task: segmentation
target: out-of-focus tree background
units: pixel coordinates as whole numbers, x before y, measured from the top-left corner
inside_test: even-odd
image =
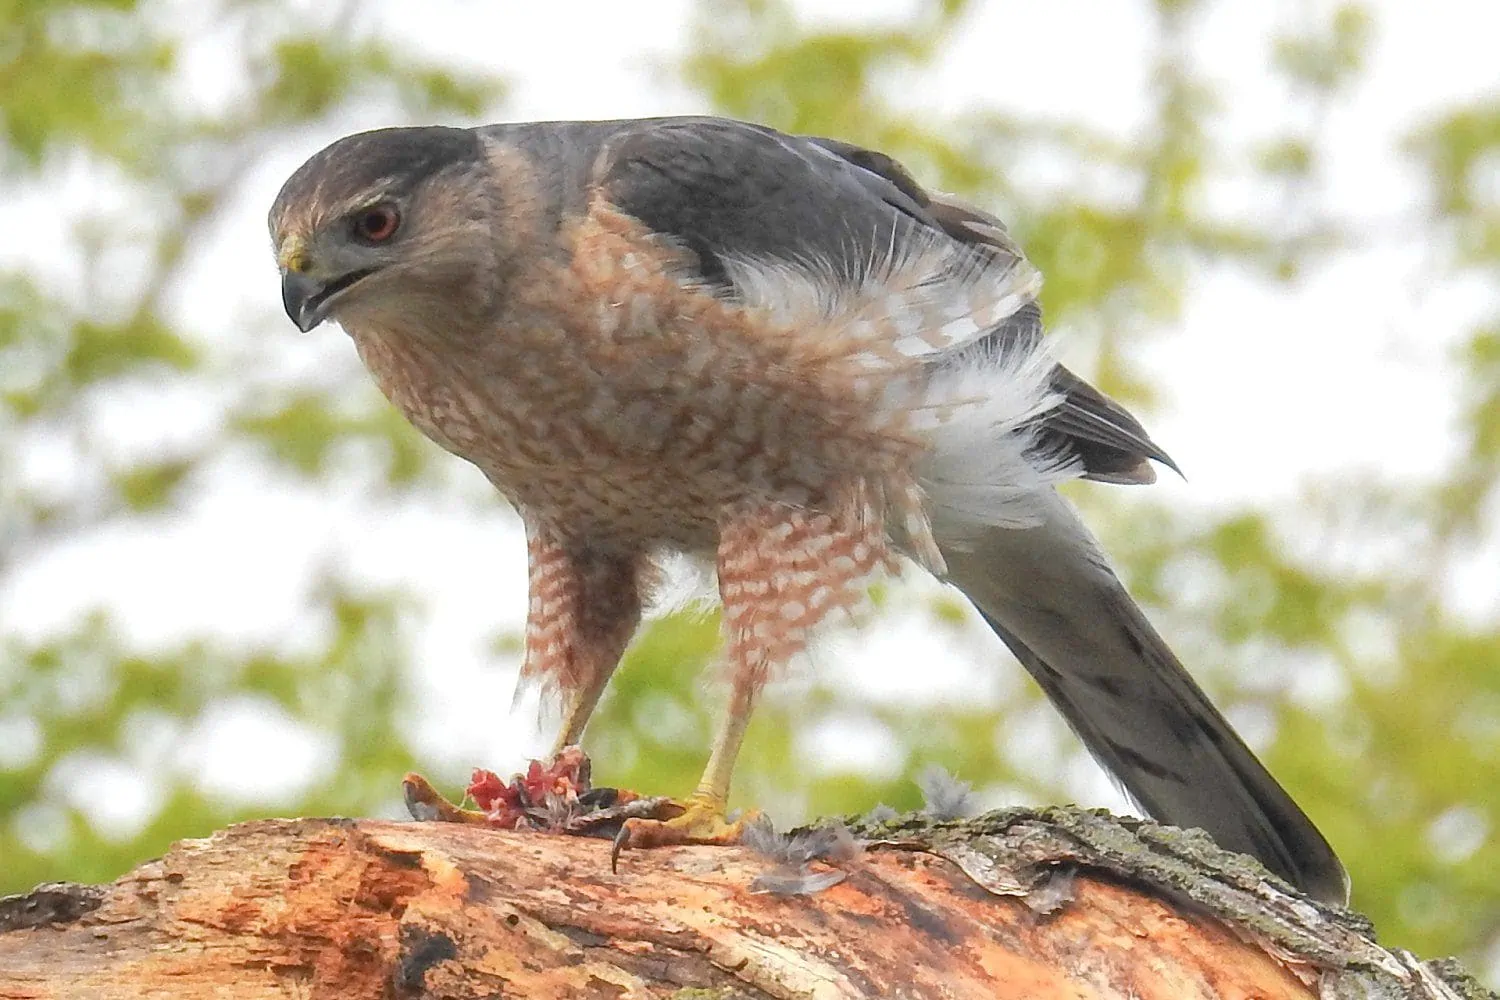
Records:
[[[1066,356],[1157,425],[1200,432],[1183,466],[1242,472],[1207,503],[1188,484],[1075,492],[1154,618],[1348,862],[1356,897],[1390,944],[1466,957],[1491,982],[1500,981],[1500,555],[1500,85],[1425,106],[1380,149],[1360,150],[1348,127],[1393,4],[1272,4],[1223,63],[1226,0],[1139,0],[1113,45],[1142,70],[1132,84],[1077,53],[1102,28],[1086,4],[1051,37],[1019,36],[1011,5],[945,0],[891,4],[882,18],[846,21],[773,0],[707,0],[661,6],[666,44],[625,65],[648,95],[628,114],[710,110],[875,146],[901,157],[929,184],[966,195],[1002,213],[1047,277],[1045,304]],[[0,765],[0,893],[52,879],[107,880],[180,838],[263,814],[395,814],[400,774],[416,767],[457,789],[472,764],[507,770],[544,745],[529,702],[510,710],[524,578],[514,522],[477,476],[417,437],[380,399],[335,329],[300,337],[281,316],[261,219],[282,176],[338,133],[404,121],[477,122],[515,116],[526,64],[491,5],[307,4],[276,0],[33,0],[0,4]],[[933,761],[976,783],[989,803],[1098,798],[1107,786],[1030,684],[949,593],[903,583],[884,590],[877,638],[840,637],[766,701],[742,759],[736,798],[767,806],[781,821],[917,800],[911,774]],[[650,791],[687,791],[706,753],[714,621],[679,617],[657,623],[635,648],[587,738],[601,779]],[[604,6],[544,11],[545,60],[577,85],[565,108],[532,88],[526,115],[589,116],[588,87],[618,113],[598,52],[635,39]],[[1110,129],[1056,111],[1036,54],[1104,108],[1135,94],[1129,121]],[[1348,197],[1349,162],[1397,162],[1379,204]],[[1332,282],[1342,290],[1318,327],[1285,306]],[[1408,351],[1411,375],[1373,391],[1364,362]],[[446,19],[460,36],[450,51],[405,18]],[[1241,103],[1247,79],[1274,112],[1248,127]],[[978,79],[956,79],[957,51],[989,53]],[[1495,37],[1484,12],[1452,28]],[[1218,311],[1235,333],[1194,321]]]

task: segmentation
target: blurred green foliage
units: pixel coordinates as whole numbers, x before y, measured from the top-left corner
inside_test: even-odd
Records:
[[[301,131],[357,109],[397,120],[478,120],[501,113],[502,83],[405,57],[397,44],[357,29],[356,4],[296,18],[274,0],[205,0],[198,15],[231,27],[244,97],[208,110],[185,94],[178,70],[196,39],[154,3],[33,0],[0,4],[0,183],[39,190],[81,166],[146,210],[76,223],[64,237],[87,279],[123,251],[145,269],[138,284],[48,282],[22,267],[0,276],[0,574],[12,574],[53,547],[101,528],[141,526],[180,507],[218,455],[248,445],[287,476],[318,483],[357,456],[393,496],[422,482],[443,459],[364,386],[278,385],[240,376],[244,357],[181,328],[170,301],[197,255],[214,253],[215,221],[232,208],[249,172]],[[1489,312],[1452,360],[1452,391],[1464,401],[1454,464],[1430,482],[1312,482],[1294,505],[1186,515],[1113,490],[1078,491],[1128,577],[1221,703],[1268,712],[1276,727],[1266,761],[1327,832],[1355,876],[1355,905],[1372,915],[1386,940],[1428,955],[1459,953],[1482,967],[1500,948],[1500,625],[1454,614],[1447,589],[1459,562],[1492,535],[1500,452],[1500,216],[1493,176],[1500,154],[1500,103],[1444,108],[1411,137],[1405,152],[1424,177],[1430,209],[1409,234],[1434,249],[1438,278],[1479,275],[1488,284]],[[1154,26],[1150,124],[1129,144],[1074,124],[976,110],[945,116],[911,110],[892,98],[892,79],[928,69],[977,4],[921,2],[908,21],[867,30],[809,28],[777,0],[702,0],[681,74],[717,111],[875,146],[901,158],[925,181],[1001,209],[1045,275],[1048,316],[1093,350],[1094,377],[1117,396],[1149,409],[1153,387],[1136,365],[1134,346],[1175,317],[1186,276],[1206,261],[1233,260],[1273,281],[1289,280],[1359,241],[1317,197],[1323,137],[1309,125],[1239,148],[1215,131],[1217,96],[1184,38],[1209,0],[1142,3]],[[309,610],[323,625],[314,648],[286,656],[185,635],[175,649],[142,654],[102,612],[40,642],[0,636],[0,893],[50,879],[107,880],[178,839],[263,813],[363,813],[389,806],[404,770],[417,766],[406,718],[420,666],[409,661],[410,595],[377,593],[334,572]],[[776,805],[784,817],[918,804],[911,775],[932,761],[1011,798],[1057,799],[1076,748],[1028,685],[1003,686],[993,697],[893,706],[813,678],[769,695],[752,728],[738,775],[738,799]],[[180,769],[158,776],[160,804],[144,830],[106,834],[66,784],[83,761],[128,762],[148,731],[179,739],[217,703],[249,696],[330,737],[337,762],[289,801],[226,804]],[[682,616],[654,625],[634,648],[588,734],[602,779],[652,792],[689,789],[704,759],[714,700],[699,695],[716,640],[714,618]],[[122,387],[249,384],[224,394],[216,430],[169,454],[120,458],[91,424],[95,402]],[[1292,94],[1326,108],[1356,83],[1377,22],[1357,3],[1284,31],[1264,59]],[[1298,192],[1296,213],[1230,223],[1207,211],[1204,184],[1236,170],[1259,178],[1268,194]],[[878,736],[898,760],[877,774],[807,759],[808,734],[841,720]],[[1104,200],[1078,184],[1039,192],[1008,181],[1017,163],[1037,153],[1122,179],[1133,196]],[[41,438],[65,440],[73,477],[33,483],[22,466]],[[1336,672],[1338,695],[1311,706],[1281,693],[1307,663]],[[1318,561],[1296,540],[1311,538],[1394,557]],[[939,629],[962,630],[958,604],[945,598],[932,610]],[[1179,581],[1189,569],[1212,583],[1188,594]],[[275,290],[264,290],[265,314],[246,322],[270,324]]]

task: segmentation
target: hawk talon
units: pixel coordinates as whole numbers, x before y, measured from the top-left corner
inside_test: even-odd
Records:
[[[414,820],[478,824],[504,829],[535,829],[554,832],[590,835],[634,816],[656,816],[656,799],[642,799],[631,791],[590,785],[591,763],[580,748],[568,745],[544,761],[534,761],[507,782],[493,772],[477,768],[461,802],[473,802],[477,808],[467,809],[447,799],[420,774],[408,773],[403,780],[404,800]]]
[[[726,820],[724,800],[703,794],[696,794],[685,800],[659,799],[656,815],[648,817],[635,817],[625,820],[616,834],[611,848],[610,861],[611,873],[618,873],[618,856],[626,848],[645,848],[694,844],[723,846],[739,843],[747,822],[757,813],[747,813],[732,821]]]
[[[449,822],[479,824],[487,824],[488,818],[484,811],[467,809],[447,799],[423,776],[414,772],[404,775],[402,783],[404,801],[408,812],[414,820],[421,822]]]
[[[622,823],[612,841],[610,855],[610,868],[611,874],[618,874],[618,858],[622,849],[630,837],[630,831],[628,825]]]

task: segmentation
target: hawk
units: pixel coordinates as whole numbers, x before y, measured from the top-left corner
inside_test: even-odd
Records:
[[[1348,878],[1324,837],[1222,718],[1130,597],[1056,484],[1072,478],[1146,484],[1169,458],[1125,409],[1049,358],[1036,299],[1041,278],[995,217],[924,189],[891,157],[832,139],[796,136],[731,119],[694,118],[383,129],[344,137],[316,154],[287,179],[269,215],[286,313],[304,332],[329,319],[343,326],[384,395],[428,438],[478,467],[522,516],[529,546],[529,606],[522,677],[557,692],[565,710],[557,747],[575,745],[639,622],[659,556],[674,552],[710,561],[717,572],[730,689],[700,785],[673,819],[628,821],[630,843],[729,841],[740,831],[724,817],[732,767],[760,689],[830,615],[857,603],[871,577],[910,560],[960,589],[1056,705],[1091,752],[1150,815],[1201,829],[1320,899],[1345,900]]]

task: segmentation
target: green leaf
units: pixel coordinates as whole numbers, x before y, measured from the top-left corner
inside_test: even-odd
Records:
[[[82,321],[75,324],[72,332],[73,338],[65,364],[66,372],[75,384],[83,385],[139,371],[152,366],[163,365],[178,371],[188,371],[199,363],[198,353],[183,338],[156,319],[147,315],[140,315],[124,323],[116,325]]]

